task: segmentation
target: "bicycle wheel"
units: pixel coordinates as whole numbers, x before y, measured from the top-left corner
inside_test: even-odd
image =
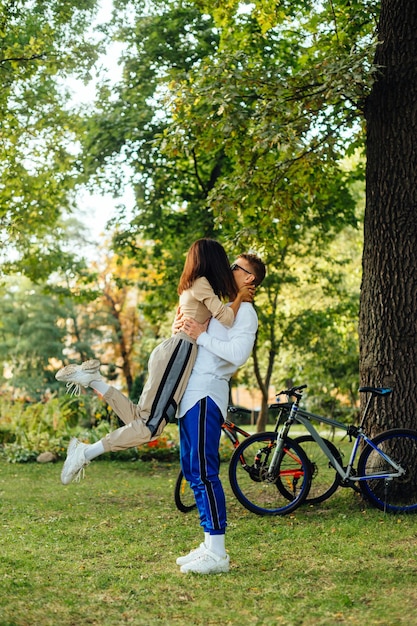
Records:
[[[196,504],[194,496],[194,493],[189,485],[188,481],[184,477],[182,472],[180,469],[176,482],[175,486],[174,495],[175,503],[177,507],[181,512],[186,513],[196,508]]]
[[[404,429],[392,429],[375,437],[372,441],[380,450],[403,468],[405,472],[402,476],[391,478],[375,478],[359,481],[360,489],[365,498],[380,510],[395,512],[417,512],[417,431]],[[358,464],[358,476],[364,476],[381,473],[396,473],[396,471],[371,445],[367,444],[361,454]]]
[[[273,479],[268,478],[268,469],[276,444],[277,433],[271,432],[265,432],[253,435],[244,440],[236,449],[233,454],[229,466],[229,478],[232,489],[236,497],[243,506],[252,512],[261,515],[285,515],[295,510],[306,498],[311,482],[310,465],[306,455],[300,446],[289,438],[285,442],[283,455],[279,465],[277,477]]]
[[[334,494],[340,484],[339,476],[326,455],[311,435],[305,435],[294,438],[294,441],[300,445],[306,454],[311,464],[311,488],[303,504],[317,504],[324,501]],[[326,439],[322,439],[340,465],[342,465],[342,459],[339,451],[333,443]]]

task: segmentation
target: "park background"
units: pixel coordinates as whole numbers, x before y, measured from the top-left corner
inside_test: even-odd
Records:
[[[18,472],[39,471],[32,462],[44,451],[61,461],[70,436],[75,432],[92,441],[114,425],[114,416],[93,397],[68,398],[54,378],[60,366],[93,357],[100,358],[104,375],[137,400],[145,377],[148,354],[169,333],[177,301],[176,286],[189,244],[200,236],[217,238],[224,245],[232,261],[243,250],[258,253],[268,265],[267,278],[255,297],[260,324],[253,356],[232,381],[232,400],[244,404],[255,398],[258,431],[265,428],[272,394],[289,383],[308,384],[306,407],[344,420],[356,418],[360,407],[357,391],[360,384],[394,387],[391,405],[380,403],[370,413],[368,426],[373,433],[394,426],[416,428],[417,329],[416,108],[417,5],[404,0],[356,0],[220,2],[166,0],[97,2],[15,0],[0,3],[1,134],[0,151],[0,360],[0,439],[4,474],[17,495],[35,479]],[[4,525],[14,530],[25,520],[11,519]],[[4,624],[26,624],[21,613]],[[246,389],[249,396],[234,396],[234,390]],[[19,510],[17,501],[6,510]],[[402,623],[398,613],[392,623]]]

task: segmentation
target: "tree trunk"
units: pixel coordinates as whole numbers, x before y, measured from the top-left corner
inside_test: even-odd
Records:
[[[256,337],[252,354],[254,365],[255,376],[260,390],[262,394],[261,407],[256,423],[256,431],[261,432],[265,431],[267,427],[268,413],[268,405],[269,389],[276,354],[276,350],[270,349],[268,355],[268,365],[264,380],[262,380],[258,358],[258,334]]]
[[[369,417],[367,426],[373,434],[394,426],[417,428],[417,396],[415,392],[417,379],[417,140],[417,2],[408,0],[382,0],[378,35],[380,43],[376,49],[375,64],[380,70],[366,105],[367,138],[366,205],[364,228],[363,274],[359,328],[360,342],[360,380],[362,385],[389,386],[393,388],[392,396],[377,402]]]
[[[127,348],[119,311],[111,295],[105,292],[104,295],[109,305],[110,313],[114,321],[114,330],[116,334],[122,362],[122,370],[126,383],[128,396],[130,396],[133,388],[133,378],[130,357],[130,352]]]

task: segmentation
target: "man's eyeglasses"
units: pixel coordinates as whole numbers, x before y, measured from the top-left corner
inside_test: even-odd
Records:
[[[233,263],[230,267],[231,271],[233,271],[237,269],[239,269],[250,275],[253,273],[250,271],[249,271],[238,264],[237,263]]]

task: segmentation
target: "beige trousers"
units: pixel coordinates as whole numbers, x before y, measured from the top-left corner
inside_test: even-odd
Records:
[[[102,439],[105,452],[122,450],[138,446],[158,437],[161,433],[169,420],[174,417],[179,403],[186,388],[195,360],[197,352],[197,345],[189,336],[181,332],[159,344],[151,354],[148,365],[148,378],[137,405],[115,388],[111,386],[102,398],[109,404],[125,425],[111,432]]]

